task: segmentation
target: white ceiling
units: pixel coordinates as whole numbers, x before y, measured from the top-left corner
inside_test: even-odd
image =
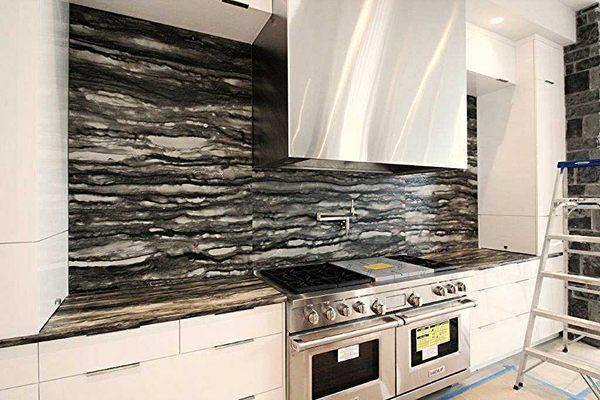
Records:
[[[559,0],[563,3],[571,8],[576,11],[583,9],[597,2],[597,0]]]

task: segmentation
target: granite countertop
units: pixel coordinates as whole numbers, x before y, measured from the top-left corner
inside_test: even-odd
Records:
[[[236,311],[266,305],[284,302],[287,297],[255,276],[239,276],[228,278],[178,281],[174,283],[163,283],[134,288],[75,293],[68,296],[40,333],[36,335],[0,341],[0,348],[17,345],[46,341],[82,335],[89,335],[135,328],[144,325],[204,315]]]
[[[456,265],[460,268],[469,269],[486,269],[508,264],[538,259],[540,258],[535,255],[526,254],[487,249],[471,248],[452,251],[438,252],[422,256],[423,258],[435,261],[444,262]]]
[[[239,276],[227,278],[190,280],[157,283],[141,287],[82,292],[69,295],[39,334],[0,341],[0,348],[5,347],[85,335],[90,335],[136,328],[143,325],[211,314],[229,312],[283,302],[287,299],[285,295],[255,276]],[[470,249],[432,253],[423,257],[431,260],[452,263],[462,268],[475,269],[484,269],[517,262],[522,262],[538,258],[537,256],[486,249]]]

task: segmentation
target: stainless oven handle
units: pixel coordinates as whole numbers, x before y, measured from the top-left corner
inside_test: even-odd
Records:
[[[478,306],[475,301],[468,299],[463,299],[456,302],[451,303],[452,305],[445,304],[441,306],[436,307],[420,312],[415,311],[402,314],[397,314],[398,317],[404,320],[406,326],[407,325],[428,319],[463,310]]]
[[[302,341],[301,338],[291,338],[291,346],[295,351],[300,352],[313,348],[348,339],[350,339],[369,334],[395,328],[401,325],[401,321],[393,320],[388,320],[388,321],[380,324],[338,334],[335,334],[308,341]]]

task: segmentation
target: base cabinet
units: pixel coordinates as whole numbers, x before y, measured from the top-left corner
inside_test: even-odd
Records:
[[[178,321],[152,325],[141,329],[46,343],[43,359],[54,360],[52,373],[43,374],[39,389],[39,400],[115,400],[119,399],[136,400],[238,400],[242,399],[267,400],[284,400],[284,311],[282,303],[224,315],[200,317],[181,322],[182,331],[174,337],[187,337],[188,348],[198,347],[202,349],[160,357],[156,351],[152,354],[137,350],[167,343],[170,354],[173,344],[173,323],[179,329]],[[94,371],[67,376],[76,369],[60,370],[60,362],[52,358],[74,355],[79,348],[80,354],[123,354],[118,360],[124,364],[116,364],[116,358],[92,357],[93,365],[85,365],[77,370]],[[154,339],[155,344],[148,342],[136,348],[129,339],[141,340],[140,336]],[[230,325],[239,315],[239,321],[247,321],[235,327]],[[225,343],[218,338],[219,331],[223,332],[222,338],[228,338]],[[221,325],[229,327],[228,332],[217,328]],[[256,318],[243,319],[250,315]],[[182,348],[178,341],[175,347]],[[50,363],[39,363],[48,367]],[[211,339],[197,341],[197,338]]]
[[[539,260],[535,260],[507,265],[487,270],[478,271],[473,279],[473,289],[468,295],[478,302],[478,306],[471,312],[471,364],[475,370],[507,357],[518,352],[522,349],[535,287],[536,275],[539,265]],[[543,282],[539,308],[564,313],[564,289],[562,281],[548,279]],[[534,343],[542,341],[555,335],[563,329],[561,323],[547,319],[537,318],[533,336]],[[557,272],[563,271],[564,257],[549,258],[547,270]]]
[[[38,385],[34,384],[5,390],[0,390],[0,400],[38,400]]]

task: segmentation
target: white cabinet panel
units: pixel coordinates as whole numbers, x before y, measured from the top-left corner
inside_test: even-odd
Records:
[[[148,360],[179,354],[179,321],[149,325],[136,329],[91,336],[84,336],[39,343],[40,380],[43,381],[111,368]]]
[[[38,379],[38,351],[37,344],[31,344],[27,345],[4,348],[0,348],[0,390],[12,387],[20,386],[37,383]]]
[[[123,369],[110,370],[97,374],[81,375],[40,383],[40,400],[115,400],[119,399],[140,400],[205,399],[196,393],[190,391],[188,387],[181,384],[180,364],[177,356],[142,363]],[[202,380],[202,375],[196,375],[196,379]]]
[[[534,58],[535,56],[535,70],[536,78],[542,81],[548,81],[562,89],[564,82],[564,60],[562,47],[550,44],[536,38],[535,43]]]
[[[284,391],[283,388],[280,388],[275,390],[260,394],[255,396],[254,400],[283,400],[285,399],[284,395]]]
[[[7,101],[0,101],[0,117],[3,123],[0,132],[0,219],[0,242],[33,242],[67,230],[67,150],[68,40],[68,2],[57,0],[22,0],[0,2],[0,26],[5,40],[0,41],[0,53],[4,56],[0,69],[0,86]]]
[[[67,276],[68,272],[67,247],[67,232],[35,243],[0,244],[0,339],[37,334],[50,316],[56,309],[60,301],[67,296]]]
[[[198,398],[231,400],[235,400],[283,387],[283,334],[277,334],[268,337],[258,338],[253,341],[229,347],[216,348],[188,353],[181,355],[181,371],[184,384],[189,387],[192,393],[197,393]]]
[[[521,316],[513,317],[507,320],[480,328],[471,330],[471,363],[474,368],[483,367],[512,354],[516,353],[522,348],[527,322],[527,314]]]
[[[508,251],[529,254],[536,254],[538,233],[538,221],[536,217],[530,216],[496,215],[487,215],[479,214],[479,243],[480,247],[484,248]]]
[[[472,279],[473,290],[480,290],[500,286],[505,284],[518,282],[523,280],[530,279],[536,276],[537,268],[539,262],[538,258],[533,260],[509,264],[482,270],[476,272]]]
[[[181,353],[209,348],[216,346],[240,341],[246,339],[272,335],[283,332],[284,304],[276,304],[267,306],[225,314],[203,316],[195,318],[181,320]]]
[[[35,384],[11,389],[4,390],[0,390],[0,400],[38,400],[38,386],[39,385]]]
[[[495,34],[469,24],[467,26],[467,70],[481,75],[514,83],[516,82],[516,74],[515,47],[510,41]]]
[[[566,159],[566,138],[565,134],[566,128],[564,93],[563,85],[551,84],[537,79],[536,84],[536,108],[537,130],[537,179],[538,195],[537,216],[548,216],[557,172],[557,162]]]

